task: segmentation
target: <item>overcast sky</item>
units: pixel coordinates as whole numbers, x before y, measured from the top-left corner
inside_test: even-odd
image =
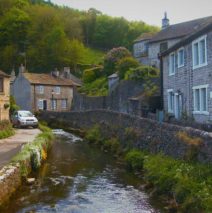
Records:
[[[167,11],[168,17],[170,19],[170,23],[173,24],[185,21],[203,17],[208,16],[212,16],[212,0],[50,0],[54,3],[61,5],[65,5],[74,8],[82,10],[87,10],[90,8],[95,8],[101,11],[106,14],[113,16],[124,17],[129,20],[141,20],[149,24],[161,26],[161,20],[165,11]]]

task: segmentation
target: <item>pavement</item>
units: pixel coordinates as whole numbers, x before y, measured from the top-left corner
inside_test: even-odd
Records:
[[[33,142],[33,141],[37,135],[41,132],[39,129],[31,129],[27,128],[29,129],[16,129],[15,132],[16,132],[15,135],[5,139],[1,139],[0,142],[0,169],[4,166],[8,164],[11,160],[21,149],[22,145],[23,145],[29,142]]]

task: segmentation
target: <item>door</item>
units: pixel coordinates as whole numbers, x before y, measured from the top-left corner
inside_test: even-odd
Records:
[[[47,110],[47,100],[43,100],[43,110]]]

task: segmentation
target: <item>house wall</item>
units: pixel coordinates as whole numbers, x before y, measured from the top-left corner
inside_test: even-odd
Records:
[[[160,62],[158,58],[158,54],[160,53],[160,44],[165,42],[167,41],[158,41],[160,42],[150,43],[148,51],[149,65],[154,65],[158,68],[160,68]],[[168,48],[169,48],[181,40],[179,39],[169,39],[171,40],[167,40],[168,44]]]
[[[32,109],[31,103],[32,99],[31,94],[31,87],[29,81],[27,79],[26,80],[22,74],[19,74],[17,78],[15,80],[13,84],[13,95],[15,99],[17,105],[23,110],[27,110],[31,111]]]
[[[10,78],[4,78],[3,81],[3,85],[4,87],[3,92],[0,92],[0,121],[3,120],[9,120],[9,106],[6,110],[4,106],[5,104],[9,104],[10,88]]]
[[[212,30],[206,34],[207,36],[207,61],[208,65],[197,69],[193,69],[192,56],[192,41],[184,47],[185,55],[185,65],[180,68],[176,68],[175,74],[171,76],[168,75],[169,67],[168,56],[164,57],[163,61],[164,73],[163,78],[164,86],[163,84],[164,90],[163,94],[164,96],[164,110],[168,113],[168,108],[167,89],[173,89],[174,93],[180,90],[183,95],[183,111],[187,113],[190,117],[194,117],[195,121],[202,123],[207,122],[211,122],[212,118],[212,98],[210,98],[210,92],[212,92],[212,34]],[[208,83],[207,97],[208,105],[208,109],[209,115],[199,114],[193,114],[193,108],[194,110],[193,103],[193,92],[192,88],[195,86],[204,85]]]
[[[73,87],[71,86],[60,86],[60,94],[53,94],[53,99],[56,99],[57,101],[57,109],[54,111],[70,111],[71,109],[72,102],[73,96]],[[52,110],[51,106],[52,94],[52,90],[53,90],[55,86],[49,85],[43,85],[44,87],[44,92],[45,93],[41,94],[38,93],[36,85],[31,85],[32,103],[32,109],[33,111],[37,111],[39,110],[38,105],[38,101],[41,100],[47,100],[47,110]],[[62,99],[67,99],[67,109],[62,109],[61,105]]]

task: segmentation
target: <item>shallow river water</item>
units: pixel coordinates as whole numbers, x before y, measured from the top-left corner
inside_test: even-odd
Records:
[[[126,172],[125,168],[110,155],[102,152],[100,150],[90,146],[69,133],[62,133],[56,140],[49,154],[48,159],[39,171],[36,177],[36,183],[32,185],[23,185],[13,197],[10,203],[5,207],[4,212],[32,212],[85,213],[145,213],[162,212],[154,206],[158,206],[150,199],[147,194],[138,188],[142,182],[132,174]]]

